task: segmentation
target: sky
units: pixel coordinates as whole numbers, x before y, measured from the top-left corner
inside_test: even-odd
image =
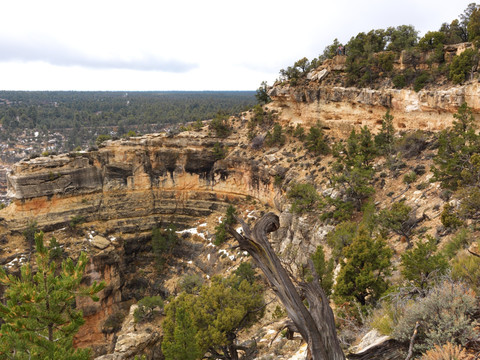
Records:
[[[423,36],[427,31],[438,30],[443,22],[449,23],[460,15],[472,0],[278,0],[127,0],[0,0],[0,90],[113,90],[144,91],[167,90],[255,90],[264,80],[272,85],[280,71],[304,56],[311,59],[323,53],[323,49],[336,38],[344,44],[357,33],[390,26],[413,25]]]

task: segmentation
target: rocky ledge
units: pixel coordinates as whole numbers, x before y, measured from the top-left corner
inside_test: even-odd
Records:
[[[9,195],[14,202],[2,212],[3,221],[7,223],[10,230],[20,230],[34,218],[40,227],[49,230],[65,226],[75,215],[87,222],[96,221],[110,222],[110,226],[123,233],[149,229],[169,218],[174,219],[178,226],[188,226],[191,219],[197,219],[223,207],[225,203],[251,196],[260,199],[263,203],[274,204],[276,196],[271,179],[276,174],[237,153],[223,159],[217,159],[212,149],[221,140],[202,134],[185,132],[176,137],[169,137],[164,134],[147,135],[126,140],[108,141],[99,150],[25,160],[15,164],[7,177]],[[221,142],[230,148],[237,146],[234,139]]]

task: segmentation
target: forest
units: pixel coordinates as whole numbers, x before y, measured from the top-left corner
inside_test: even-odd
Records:
[[[101,134],[109,134],[111,130],[119,137],[131,131],[144,133],[158,131],[167,125],[210,119],[220,112],[230,115],[246,110],[256,103],[253,91],[206,91],[202,92],[186,91],[138,92],[99,92],[59,91],[0,91],[0,122],[4,131],[0,134],[3,140],[14,139],[25,129],[40,131],[44,133],[57,131],[69,138],[70,150],[77,146],[83,146],[87,137],[91,141]]]

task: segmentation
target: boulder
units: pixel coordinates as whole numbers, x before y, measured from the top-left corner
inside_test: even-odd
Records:
[[[110,246],[111,242],[107,239],[99,235],[97,235],[89,242],[95,247],[102,250]]]

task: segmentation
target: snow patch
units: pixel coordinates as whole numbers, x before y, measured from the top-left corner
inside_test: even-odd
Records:
[[[202,233],[198,232],[198,230],[195,226],[195,228],[192,228],[179,231],[176,231],[177,234],[189,233],[193,235],[197,235],[205,239],[205,235]]]

